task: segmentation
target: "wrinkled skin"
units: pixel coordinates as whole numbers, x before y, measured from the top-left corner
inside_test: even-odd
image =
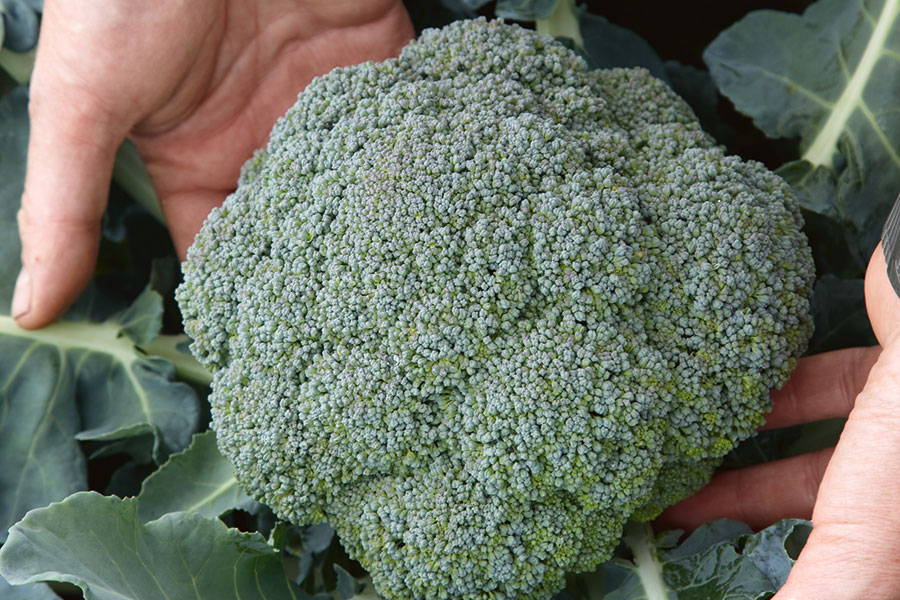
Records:
[[[132,1],[47,0],[31,90],[32,133],[24,198],[19,218],[26,278],[21,278],[13,312],[22,327],[43,327],[64,311],[92,275],[115,150],[127,135],[135,142],[153,179],[177,250],[182,256],[208,212],[234,188],[241,164],[265,141],[270,127],[312,78],[337,66],[393,57],[414,34],[401,0],[200,0],[145,3]]]
[[[874,251],[866,276],[866,300],[870,321],[881,346],[840,350],[802,359],[787,386],[774,393],[775,408],[767,420],[767,427],[781,427],[833,417],[849,417],[837,447],[719,475],[698,494],[669,509],[657,524],[662,527],[692,528],[713,518],[736,518],[760,528],[777,519],[789,517],[812,518],[815,527],[785,586],[772,600],[889,600],[900,597],[900,513],[894,509],[900,490],[900,301],[888,280],[881,246]]]

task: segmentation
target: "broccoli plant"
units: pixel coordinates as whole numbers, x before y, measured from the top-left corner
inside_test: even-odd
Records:
[[[416,31],[486,14],[533,26],[538,33],[477,20],[426,33],[397,60],[340,69],[310,85],[246,168],[235,195],[212,215],[191,256],[180,298],[204,368],[188,356],[172,292],[178,276],[153,185],[132,145],[118,151],[95,281],[58,325],[38,331],[21,331],[7,311],[20,264],[16,221],[28,142],[28,87],[42,11],[40,0],[0,0],[0,374],[0,597],[14,599],[174,599],[369,600],[405,598],[539,598],[549,600],[763,600],[781,587],[810,530],[808,521],[783,520],[755,533],[739,522],[708,522],[689,535],[651,530],[652,515],[702,484],[730,447],[720,470],[833,446],[840,419],[750,435],[768,406],[767,390],[784,380],[809,333],[810,266],[797,205],[816,265],[810,352],[874,343],[863,303],[861,269],[900,183],[897,157],[900,0],[745,0],[727,3],[657,3],[652,12],[596,0],[408,0]],[[791,186],[760,166],[728,155],[761,159]],[[210,376],[214,432],[208,430]]]
[[[189,252],[178,297],[195,353],[212,371],[213,427],[244,488],[283,518],[302,524],[328,521],[386,598],[542,599],[563,587],[564,573],[590,570],[611,556],[627,520],[647,520],[704,484],[721,457],[758,428],[770,407],[769,390],[782,384],[812,333],[808,305],[814,271],[796,201],[787,184],[760,164],[728,156],[702,131],[693,113],[671,89],[642,69],[589,70],[583,60],[553,38],[500,22],[475,19],[426,32],[396,59],[338,69],[312,83],[275,127],[268,145],[245,166],[238,190],[210,216]]]

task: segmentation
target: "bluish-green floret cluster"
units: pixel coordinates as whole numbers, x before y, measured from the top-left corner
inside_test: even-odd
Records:
[[[704,483],[718,460],[762,423],[771,388],[781,385],[810,336],[809,299],[813,268],[796,202],[784,182],[761,165],[725,155],[702,130],[689,108],[666,86],[641,69],[588,70],[580,58],[548,37],[500,22],[473,20],[426,32],[396,59],[337,69],[311,83],[274,129],[268,146],[246,165],[238,189],[209,218],[190,251],[178,295],[197,356],[213,370],[213,425],[243,487],[282,517],[301,524],[326,520],[335,526],[347,550],[369,571],[380,594],[389,599],[544,600],[563,585],[564,573],[590,569],[609,557],[628,519],[648,519]]]

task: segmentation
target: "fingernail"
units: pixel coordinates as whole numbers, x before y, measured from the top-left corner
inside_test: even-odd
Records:
[[[18,319],[28,313],[31,308],[32,284],[28,271],[23,269],[19,274],[16,282],[11,310],[14,319]]]

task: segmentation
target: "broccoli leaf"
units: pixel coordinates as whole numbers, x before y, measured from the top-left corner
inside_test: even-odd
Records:
[[[534,21],[548,18],[556,9],[561,0],[498,0],[495,9],[496,16],[500,18],[522,21]],[[570,0],[562,0],[567,2]]]
[[[0,398],[0,450],[5,458],[0,465],[0,517],[3,531],[31,508],[52,502],[86,486],[85,464],[77,440],[116,440],[148,433],[153,434],[152,457],[160,459],[164,454],[185,447],[198,419],[198,402],[193,389],[174,380],[174,368],[166,360],[145,356],[122,331],[130,327],[147,326],[142,321],[153,316],[134,312],[154,292],[146,292],[130,310],[100,322],[87,319],[64,321],[36,331],[20,330],[9,316],[0,315],[0,384],[4,392]]]
[[[0,455],[3,459],[0,463],[0,540],[5,539],[7,529],[33,507],[44,505],[87,486],[85,461],[75,437],[79,428],[79,417],[70,391],[75,384],[72,366],[52,346],[31,344],[2,334],[4,321],[0,321]]]
[[[38,347],[0,333],[0,456],[4,457],[0,465],[0,540],[5,539],[7,528],[33,507],[44,505],[87,486],[84,458],[74,437],[79,428],[79,419],[74,402],[65,392],[74,384],[73,372],[52,347]],[[25,118],[27,99],[25,89],[20,87],[0,99],[0,258],[0,311],[8,308],[18,267],[18,239],[15,221],[15,208],[6,200],[14,198],[16,206],[21,192],[29,124]],[[0,332],[9,318],[0,316]]]
[[[0,14],[2,14],[3,27],[5,34],[2,38],[2,47],[17,53],[23,53],[32,50],[37,44],[39,25],[38,15],[34,7],[22,0],[0,0]]]
[[[0,252],[0,311],[6,312],[12,299],[12,294],[19,267],[18,257],[20,252],[16,221],[16,214],[23,189],[29,128],[27,113],[27,89],[23,86],[18,86],[0,99]]]
[[[685,600],[699,598],[727,598],[731,600],[759,600],[767,598],[781,587],[810,530],[809,522],[789,518],[754,534],[747,526],[737,522],[724,520],[711,522],[700,527],[677,547],[670,547],[672,535],[666,534],[655,538],[647,525],[633,524],[627,528],[624,540],[632,555],[632,560],[617,559],[604,564],[598,572],[577,578],[592,577],[591,584],[578,586],[584,582],[572,581],[566,591],[558,595],[556,599],[581,598],[601,598],[605,600]]]
[[[59,596],[53,593],[47,585],[42,583],[13,586],[6,582],[4,578],[0,576],[0,598],[7,600],[59,600]]]
[[[9,539],[0,551],[0,573],[14,584],[54,581],[68,582],[82,588],[87,600],[138,600],[164,598],[257,598],[263,600],[295,599],[295,590],[284,575],[279,553],[270,547],[259,534],[246,534],[227,527],[220,521],[189,513],[173,513],[146,524],[140,522],[137,500],[102,496],[93,492],[79,492],[61,502],[32,511],[10,530]]]
[[[185,447],[197,424],[199,410],[196,395],[191,387],[175,380],[175,369],[169,361],[146,355],[136,344],[145,341],[160,327],[161,297],[148,289],[126,310],[103,319],[94,319],[90,313],[76,316],[81,311],[77,305],[62,321],[39,330],[29,331],[20,329],[9,315],[0,315],[0,360],[6,373],[4,384],[12,392],[4,398],[4,402],[38,404],[45,398],[51,397],[61,405],[78,404],[82,430],[75,436],[79,440],[108,441],[132,437],[149,432],[154,435],[152,458],[158,462],[168,453]],[[87,301],[83,296],[82,303],[91,312],[103,299],[94,300],[89,290]],[[44,386],[36,387],[35,381],[43,382]]]
[[[187,449],[171,456],[167,462],[144,481],[141,493],[138,497],[138,515],[143,522],[150,521],[168,513],[183,511],[195,513],[207,517],[214,518],[229,510],[236,508],[251,510],[257,504],[242,492],[235,478],[232,466],[218,451],[213,431],[196,434]]]
[[[157,459],[186,446],[198,419],[198,401],[192,388],[173,379],[174,369],[169,361],[148,356],[136,346],[139,341],[153,343],[160,330],[161,298],[149,289],[129,308],[122,310],[120,302],[94,288],[86,292],[62,321],[39,331],[21,330],[7,313],[19,265],[20,248],[15,217],[22,189],[28,132],[26,89],[19,87],[0,99],[0,454],[0,536],[30,509],[50,503],[86,487],[85,461],[77,440],[114,440],[149,433],[155,436],[151,454]]]
[[[753,12],[720,34],[706,49],[704,57],[720,90],[770,138],[800,137],[802,153],[799,161],[785,165],[780,173],[794,185],[806,209],[841,220],[850,229],[846,234],[862,264],[879,238],[881,225],[892,204],[900,184],[900,112],[897,108],[896,92],[900,87],[900,0],[820,0],[809,7],[802,16],[767,10]]]
[[[198,411],[197,397],[190,387],[174,380],[174,368],[169,361],[148,356],[136,344],[152,344],[161,330],[162,300],[156,292],[148,289],[124,310],[120,301],[104,295],[96,288],[88,290],[60,322],[35,332],[19,329],[8,313],[19,263],[20,248],[15,217],[23,185],[28,131],[26,90],[20,87],[0,101],[0,190],[0,341],[3,349],[0,359],[7,376],[3,383],[12,392],[4,395],[3,402],[39,406],[51,394],[61,406],[78,402],[82,430],[76,437],[81,440],[115,440],[151,432],[155,435],[154,459],[161,460],[165,453],[185,448],[196,426]],[[36,381],[47,382],[47,389],[36,389]],[[32,453],[25,453],[42,463],[47,463]],[[42,504],[60,498],[54,497],[45,500]]]
[[[876,341],[868,319],[864,297],[864,279],[842,279],[826,274],[816,282],[812,300],[812,310],[816,325],[813,337],[810,343],[810,353],[816,353],[856,346],[874,345]]]
[[[161,207],[152,182],[144,164],[136,148],[130,141],[126,140],[117,151],[113,174],[115,181],[141,206],[157,219],[161,224],[165,222]]]
[[[577,9],[579,21],[589,65],[594,68],[645,67],[656,77],[668,82],[668,77],[664,63],[646,40],[635,32],[612,23],[602,16],[592,14],[582,9]]]
[[[448,9],[458,13],[466,14],[471,16],[475,14],[476,11],[488,3],[490,0],[439,0],[441,4]]]

